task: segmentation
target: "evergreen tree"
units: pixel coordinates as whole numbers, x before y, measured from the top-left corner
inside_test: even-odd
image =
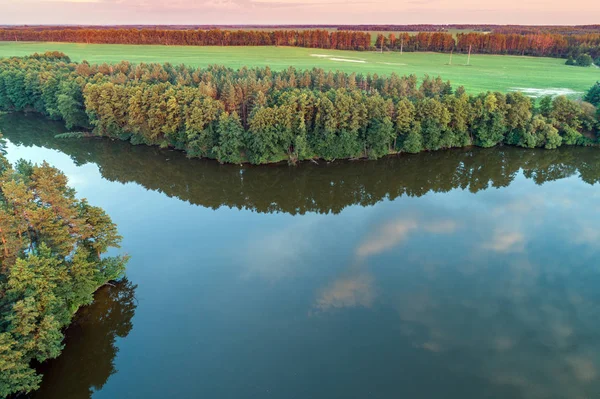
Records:
[[[213,148],[213,152],[221,163],[225,162],[238,164],[243,161],[241,153],[244,147],[243,136],[244,138],[244,131],[239,117],[235,111],[232,114],[222,113],[219,119],[218,126],[218,146]]]
[[[589,67],[593,65],[593,61],[592,57],[588,54],[582,54],[577,57],[576,61],[576,65],[582,67]]]
[[[597,82],[589,89],[584,98],[584,101],[586,101],[592,104],[597,107],[600,106],[600,82]]]
[[[28,392],[37,388],[41,379],[31,367],[33,361],[41,362],[58,356],[62,349],[62,329],[69,324],[76,309],[92,302],[94,291],[107,282],[118,278],[123,274],[126,258],[102,256],[111,247],[118,247],[121,238],[109,217],[101,210],[75,198],[75,192],[67,186],[65,175],[44,163],[39,166],[22,161],[11,167],[0,154],[2,168],[0,178],[0,311],[0,396],[5,397],[13,393]]]
[[[420,123],[416,122],[406,136],[405,140],[403,142],[403,151],[411,153],[417,153],[423,151],[424,147],[423,146],[423,142],[421,132],[421,128]]]

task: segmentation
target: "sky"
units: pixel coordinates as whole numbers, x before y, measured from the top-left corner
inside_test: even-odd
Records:
[[[0,0],[0,24],[81,24],[104,25],[133,24],[355,24],[454,24],[458,23],[523,24],[596,24],[600,22],[600,0],[506,0],[496,1],[474,0]]]

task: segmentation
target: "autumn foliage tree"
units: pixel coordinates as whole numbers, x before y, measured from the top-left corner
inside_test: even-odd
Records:
[[[0,397],[6,397],[12,393],[32,391],[39,385],[41,378],[30,365],[32,361],[41,362],[58,356],[62,349],[62,328],[68,325],[75,311],[82,306],[92,302],[94,293],[98,287],[122,275],[127,258],[102,256],[111,247],[118,247],[121,238],[111,220],[103,210],[76,198],[74,190],[68,187],[66,175],[46,164],[35,165],[21,160],[12,167],[0,153]]]

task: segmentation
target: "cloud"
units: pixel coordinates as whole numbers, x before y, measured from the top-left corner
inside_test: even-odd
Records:
[[[486,249],[504,253],[515,252],[522,252],[524,249],[525,237],[521,232],[517,231],[510,231],[496,230],[494,233],[492,238],[488,242],[483,245],[483,248]]]
[[[424,230],[430,233],[439,234],[450,234],[456,231],[458,226],[456,222],[452,220],[443,220],[441,221],[437,221],[424,225]]]
[[[283,229],[256,235],[256,237],[249,240],[244,251],[242,251],[242,262],[245,267],[242,277],[257,276],[269,281],[275,281],[293,274],[297,265],[302,263],[305,258],[315,247],[311,245],[310,238],[314,236],[311,231],[316,221],[312,219],[301,219],[302,223],[291,224]]]
[[[103,2],[105,1],[99,0],[37,0],[37,2],[44,3],[98,3]],[[28,2],[36,2],[32,0],[31,0]]]
[[[397,245],[406,238],[411,231],[417,229],[418,225],[415,220],[397,220],[386,224],[380,228],[378,232],[373,235],[364,242],[357,248],[356,252],[359,257],[364,257],[379,253],[392,248]]]
[[[581,226],[579,230],[573,237],[573,241],[577,244],[598,245],[600,242],[600,230],[596,227],[585,226]]]
[[[426,342],[421,345],[421,348],[432,352],[438,353],[443,351],[443,349],[440,343],[431,341],[427,342]]]
[[[534,210],[536,206],[540,208],[545,202],[544,198],[540,196],[541,197],[536,198],[530,195],[526,198],[520,198],[509,202],[503,205],[498,207],[493,210],[493,214],[496,216],[506,213],[511,214],[526,214]]]
[[[514,340],[509,337],[503,336],[502,337],[498,337],[493,340],[493,347],[496,351],[501,352],[507,351],[512,349],[516,345],[515,344]]]
[[[330,5],[341,4],[345,5],[352,4],[366,4],[373,5],[379,3],[384,3],[386,2],[381,0],[377,1],[357,1],[335,0],[322,1],[316,0],[251,0],[251,3],[256,4],[270,5],[285,6],[297,6]]]
[[[323,291],[316,301],[315,309],[322,311],[338,308],[359,307],[370,307],[374,301],[375,295],[373,285],[373,277],[369,274],[358,272],[359,268],[363,266],[360,261],[366,257],[378,254],[393,248],[409,237],[410,234],[420,229],[431,234],[448,234],[454,232],[457,228],[456,222],[449,220],[438,220],[420,224],[414,219],[397,219],[384,224],[371,234],[360,244],[356,250],[357,261],[351,265],[350,269],[353,274],[336,280]]]
[[[417,231],[419,228],[426,232],[433,234],[452,234],[458,227],[457,223],[452,220],[438,220],[431,222],[419,222],[414,219],[399,219],[394,221],[387,223],[380,227],[376,233],[370,235],[364,242],[360,244],[356,251],[357,256],[362,258],[380,253],[393,248],[398,245],[407,238],[413,232]]]
[[[0,0],[0,23],[11,24],[226,24],[394,24],[400,18],[407,24],[429,23],[433,24],[460,23],[477,23],[550,24],[576,24],[595,23],[594,17],[600,9],[600,3],[587,0],[573,0],[568,6],[557,0],[535,3],[512,0],[501,3],[490,3],[483,6],[479,0],[463,0],[457,3],[444,0],[411,0],[407,2],[394,2],[390,0],[362,0],[346,2],[339,0],[326,0],[322,2],[311,0],[235,0],[231,2],[182,0],[73,0]],[[580,13],[580,9],[585,9],[587,13]]]
[[[371,307],[375,297],[373,285],[373,277],[368,274],[359,274],[347,277],[343,277],[335,281],[323,291],[316,301],[314,308],[320,311],[326,311],[341,308],[366,307]]]
[[[577,380],[586,382],[595,380],[598,373],[596,368],[594,364],[590,359],[580,356],[571,356],[566,359],[567,363],[571,368],[573,374]]]

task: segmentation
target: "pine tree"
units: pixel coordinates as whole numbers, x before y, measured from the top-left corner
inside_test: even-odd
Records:
[[[222,163],[226,162],[238,164],[242,162],[242,156],[241,154],[244,147],[244,130],[239,117],[235,111],[232,114],[222,113],[219,119],[217,131],[218,131],[218,145],[213,148],[213,151],[218,161]]]

